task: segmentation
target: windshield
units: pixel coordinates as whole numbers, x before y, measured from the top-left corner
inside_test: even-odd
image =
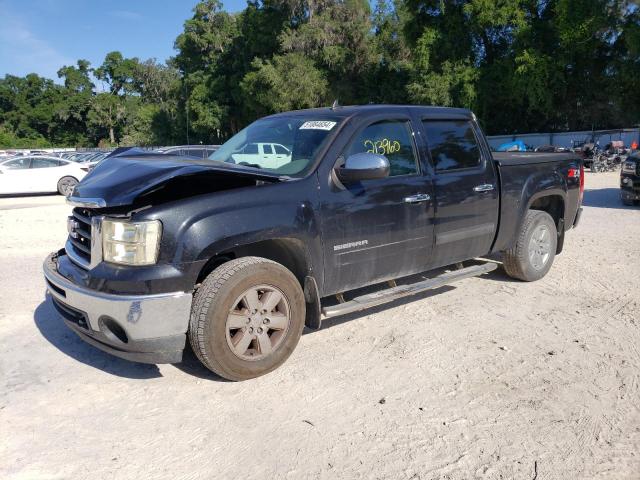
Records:
[[[331,132],[339,122],[340,118],[282,117],[258,120],[236,134],[208,157],[212,160],[240,165],[288,176],[300,177],[304,176],[313,164],[315,158]]]

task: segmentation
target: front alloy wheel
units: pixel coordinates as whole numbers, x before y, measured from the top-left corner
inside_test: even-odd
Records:
[[[301,285],[293,273],[278,263],[259,257],[242,257],[224,263],[207,276],[194,295],[188,336],[193,350],[200,361],[208,368],[222,377],[232,380],[244,380],[266,374],[284,363],[296,347],[304,328],[305,312],[305,301]]]
[[[273,285],[259,285],[250,288],[238,297],[234,302],[234,306],[227,316],[226,329],[226,338],[229,346],[235,355],[244,360],[254,361],[262,359],[277,350],[284,341],[290,322],[290,309],[288,301],[283,293]]]

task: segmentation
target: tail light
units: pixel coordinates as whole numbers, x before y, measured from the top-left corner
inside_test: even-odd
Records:
[[[579,205],[581,205],[583,199],[585,182],[584,177],[584,165],[582,164],[581,163],[579,173],[580,177],[579,198]]]
[[[579,178],[579,204],[581,205],[583,197],[584,191],[584,167],[582,163],[579,168],[573,167],[568,168],[567,178]]]

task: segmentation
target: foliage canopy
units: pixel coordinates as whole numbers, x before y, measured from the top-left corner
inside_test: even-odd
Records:
[[[234,14],[226,13],[220,0],[205,0],[198,2],[175,42],[176,55],[163,64],[151,59],[126,58],[119,52],[109,52],[101,65],[93,69],[86,59],[58,70],[59,83],[32,74],[22,77],[7,75],[0,82],[0,146],[92,146],[98,144],[126,144],[219,143],[257,117],[278,111],[329,105],[337,98],[341,104],[411,103],[469,107],[475,111],[489,134],[620,127],[638,124],[640,116],[640,9],[635,2],[619,0],[379,0],[373,5],[366,0],[249,0],[244,11]]]

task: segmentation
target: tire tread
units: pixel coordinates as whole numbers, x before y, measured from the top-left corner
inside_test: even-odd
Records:
[[[194,294],[189,327],[189,338],[190,344],[196,356],[205,366],[219,375],[228,379],[228,375],[217,360],[206,353],[206,346],[205,329],[207,313],[221,288],[238,272],[250,266],[258,264],[278,264],[270,260],[259,257],[243,257],[226,262],[219,266],[208,275]]]
[[[530,225],[542,216],[548,216],[551,218],[547,212],[536,210],[528,210],[523,223],[521,227],[516,240],[511,248],[503,251],[503,265],[504,269],[509,276],[513,278],[525,281],[530,281],[525,272],[524,267],[528,261],[526,257],[526,248],[525,244]]]

